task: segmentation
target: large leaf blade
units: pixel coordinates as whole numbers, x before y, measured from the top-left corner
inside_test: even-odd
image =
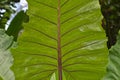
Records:
[[[15,63],[13,67],[14,72],[15,70],[16,78],[18,80],[27,80],[25,79],[34,80],[50,80],[51,76],[55,73],[59,72],[60,70],[60,65],[58,64],[60,59],[61,58],[57,56],[60,54],[62,59],[62,70],[66,76],[66,80],[100,80],[104,74],[105,72],[105,68],[107,60],[107,49],[105,45],[105,38],[104,33],[100,27],[101,19],[102,17],[100,12],[99,5],[98,1],[94,0],[86,0],[82,1],[74,0],[61,0],[61,4],[59,5],[58,6],[59,1],[55,0],[51,0],[47,1],[43,0],[29,0],[28,2],[30,6],[29,5],[29,9],[28,13],[30,16],[30,20],[29,24],[24,24],[25,31],[18,41],[19,43],[18,48],[12,51],[15,58]],[[61,10],[57,10],[57,8],[61,8]],[[61,52],[59,52],[60,50],[61,48]]]

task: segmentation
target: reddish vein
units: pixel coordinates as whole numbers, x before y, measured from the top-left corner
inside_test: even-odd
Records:
[[[61,33],[60,28],[61,26],[60,22],[61,24],[60,19],[61,14],[60,7],[60,0],[58,0],[58,21],[57,25],[58,29],[58,40],[57,45],[58,43],[58,50],[57,48],[58,54],[58,72],[59,80],[62,80],[62,61],[61,58],[62,60],[61,49],[61,35],[60,31]]]

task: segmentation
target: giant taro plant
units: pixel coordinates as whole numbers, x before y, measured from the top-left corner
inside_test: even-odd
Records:
[[[14,64],[12,68],[13,72],[14,70],[16,80],[98,80],[102,79],[106,71],[107,55],[106,40],[105,36],[104,31],[101,26],[101,22],[102,16],[100,10],[99,1],[97,0],[30,0],[28,1],[29,5],[28,15],[30,16],[30,20],[29,23],[23,24],[24,28],[24,32],[18,39],[18,47],[14,49],[11,50],[12,53],[14,58]],[[14,35],[12,31],[8,31],[8,35],[13,35],[15,38],[19,36]],[[12,30],[14,26],[10,26],[8,30]],[[16,28],[17,26],[14,25]]]
[[[16,49],[12,49],[13,56],[15,60],[14,61],[14,65],[12,68],[15,73],[16,79],[17,80],[50,80],[50,78],[52,78],[51,80],[53,80],[53,77],[57,80],[100,80],[103,76],[106,70],[105,70],[107,59],[107,54],[106,41],[104,32],[101,27],[101,20],[102,18],[100,10],[99,1],[97,0],[48,0],[50,1],[42,0],[30,0],[28,1],[29,5],[29,9],[28,13],[30,17],[30,22],[26,24],[24,24],[24,33],[19,37],[18,42],[18,46]]]

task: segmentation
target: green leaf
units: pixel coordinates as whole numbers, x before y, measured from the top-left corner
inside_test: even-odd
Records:
[[[9,37],[7,34],[6,35],[4,30],[0,29],[0,77],[4,80],[14,80],[14,75],[10,68],[12,66],[13,62],[13,57],[11,55],[9,48],[11,45],[13,41],[13,37]]]
[[[6,32],[8,35],[13,36],[14,36],[14,40],[17,41],[18,36],[20,35],[20,31],[23,29],[22,24],[24,22],[28,22],[28,17],[24,11],[22,11],[18,13],[12,21],[9,27]]]
[[[2,80],[1,76],[0,79],[1,80]]]
[[[61,0],[61,2],[58,1],[60,0],[28,0],[29,5],[29,9],[28,13],[30,17],[30,21],[28,24],[24,24],[24,32],[22,36],[18,39],[18,48],[12,50],[14,58],[15,58],[14,66],[12,68],[14,71],[16,76],[16,80],[50,80],[54,73],[57,75],[55,80],[60,80],[61,76],[63,76],[63,72],[66,79],[67,80],[100,80],[106,72],[107,54],[106,41],[105,34],[101,27],[101,21],[102,17],[100,12],[99,1],[97,0]]]
[[[52,75],[50,80],[56,80],[56,74],[54,72],[53,75]]]
[[[119,63],[120,59],[120,34],[119,34],[117,39],[117,43],[109,50],[109,61],[107,69],[107,73],[104,79],[105,80],[119,80],[120,78],[120,61]]]

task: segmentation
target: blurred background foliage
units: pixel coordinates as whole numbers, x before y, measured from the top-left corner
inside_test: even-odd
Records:
[[[120,0],[99,0],[101,5],[101,11],[103,15],[102,26],[104,29],[106,33],[106,35],[108,38],[107,44],[109,51],[108,61],[107,70],[106,68],[107,72],[106,75],[105,75],[103,80],[120,80],[120,63],[119,65],[120,57],[120,35],[119,30],[120,32]]]
[[[14,13],[14,10],[10,7],[15,7],[14,4],[15,2],[19,2],[21,0],[0,0],[0,28],[3,28],[4,30],[6,22],[9,20],[11,13]]]
[[[0,2],[0,28],[5,29],[5,25],[7,21],[11,18],[11,14],[15,14],[15,16],[8,26],[9,26],[7,30],[6,29],[6,33],[10,36],[13,36],[14,37],[14,41],[17,41],[17,37],[18,37],[20,31],[23,29],[22,24],[24,22],[28,22],[29,20],[29,16],[25,13],[27,12],[22,10],[22,9],[18,12],[12,8],[16,8],[17,10],[17,6],[15,6],[15,3],[19,3],[21,1],[19,0],[3,0],[1,1]]]
[[[106,37],[107,35],[108,39],[107,45],[110,50],[111,46],[112,46],[116,43],[117,39],[117,37],[120,27],[120,0],[99,0],[101,5],[101,10],[104,17],[104,19],[102,21],[102,25],[106,32]]]

